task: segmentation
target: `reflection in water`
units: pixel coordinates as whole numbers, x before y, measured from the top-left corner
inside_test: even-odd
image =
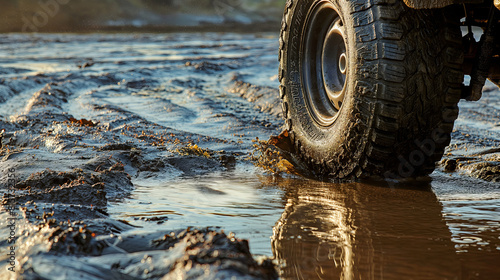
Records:
[[[285,180],[277,184],[286,191],[286,204],[284,212],[274,227],[272,240],[273,254],[283,264],[282,277],[286,279],[461,279],[460,262],[451,239],[451,234],[442,216],[442,207],[429,186],[414,188],[391,188],[360,183],[344,184],[331,184],[311,181]]]
[[[188,226],[202,227],[209,226],[220,226],[227,231],[234,231],[238,237],[249,239],[252,253],[267,256],[273,254],[283,265],[280,271],[284,279],[500,279],[500,218],[500,195],[496,188],[471,194],[464,184],[456,186],[452,182],[440,179],[428,184],[391,188],[369,183],[334,184],[300,179],[281,179],[270,176],[243,175],[237,172],[220,176],[207,176],[182,178],[147,187],[138,185],[128,202],[113,203],[109,211],[114,218],[125,220],[140,228],[130,231],[140,233],[153,231],[179,229]],[[168,216],[166,220],[159,223],[147,220],[159,216]]]

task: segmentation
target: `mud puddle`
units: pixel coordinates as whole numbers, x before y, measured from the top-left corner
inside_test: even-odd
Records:
[[[0,178],[4,209],[1,215],[0,264],[9,274],[2,273],[0,277],[73,279],[74,274],[86,279],[161,279],[200,278],[275,279],[278,274],[284,279],[359,278],[399,278],[403,274],[420,280],[438,275],[450,279],[490,279],[499,274],[500,244],[498,169],[500,136],[498,128],[500,92],[489,85],[480,103],[460,103],[461,111],[451,145],[431,181],[418,183],[370,182],[337,184],[320,182],[288,174],[272,175],[267,171],[290,170],[290,161],[277,161],[267,168],[260,168],[270,162],[266,157],[256,168],[250,158],[259,156],[253,148],[255,138],[266,139],[281,132],[280,104],[278,99],[277,62],[277,34],[176,34],[0,35],[0,130],[5,128],[0,153]],[[8,272],[12,251],[14,255],[14,272]]]
[[[260,175],[253,174],[249,172],[239,171],[175,180],[157,185],[144,186],[136,185],[137,190],[133,192],[130,198],[131,201],[112,203],[110,209],[110,215],[119,219],[126,220],[139,227],[131,232],[141,232],[153,229],[160,230],[166,226],[173,228],[217,226],[227,232],[234,232],[238,237],[252,240],[251,253],[268,256],[272,255],[269,244],[273,224],[282,212],[282,191],[271,186],[263,185],[259,179]]]

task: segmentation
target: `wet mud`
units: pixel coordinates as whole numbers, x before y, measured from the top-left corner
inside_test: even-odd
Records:
[[[460,114],[452,134],[452,142],[448,148],[440,165],[448,172],[456,172],[477,178],[496,183],[500,182],[500,106],[499,89],[493,84],[488,82],[483,91],[483,96],[481,100],[477,102],[462,102],[459,104],[460,110]]]
[[[2,142],[0,153],[0,188],[4,210],[0,215],[0,266],[7,271],[11,266],[9,252],[15,252],[14,271],[0,278],[47,279],[72,279],[73,274],[85,279],[276,279],[319,279],[332,275],[347,278],[395,278],[426,268],[416,279],[425,279],[434,273],[444,278],[487,279],[499,271],[493,264],[500,255],[498,212],[500,137],[500,91],[489,85],[479,103],[460,103],[461,114],[452,136],[453,140],[436,172],[424,182],[403,183],[367,182],[341,184],[308,179],[314,177],[298,159],[282,130],[281,107],[278,96],[277,63],[278,38],[276,34],[174,33],[170,34],[0,35],[0,127]],[[12,236],[11,217],[17,217]],[[426,245],[430,252],[420,252]]]
[[[265,258],[258,264],[250,253],[247,241],[238,239],[219,230],[191,229],[170,235],[175,228],[166,227],[155,234],[119,236],[138,226],[109,215],[109,203],[127,200],[136,187],[133,183],[161,182],[181,177],[191,177],[234,169],[237,162],[250,162],[247,158],[255,137],[276,133],[280,126],[278,101],[274,97],[273,74],[264,75],[264,83],[256,85],[242,81],[243,77],[264,67],[256,57],[272,54],[275,42],[265,36],[205,34],[196,35],[173,34],[169,35],[33,35],[3,35],[2,65],[0,125],[4,132],[0,151],[3,185],[7,186],[9,168],[16,180],[15,189],[2,188],[4,206],[18,208],[26,227],[16,233],[29,236],[18,239],[17,275],[27,279],[71,277],[73,271],[88,279],[133,278],[193,279],[203,275],[211,279],[234,277],[245,279],[276,279],[275,265]],[[143,222],[168,223],[168,216],[142,217]],[[90,256],[109,260],[107,264],[92,265]],[[50,264],[53,274],[47,274],[49,259],[56,260],[60,265]],[[254,39],[258,46],[251,48],[245,44]],[[3,254],[2,265],[8,268],[10,264]],[[147,253],[155,254],[153,266]],[[78,42],[88,44],[83,48],[75,47]],[[31,50],[22,55],[18,49]],[[217,192],[207,187],[204,192]],[[130,47],[120,47],[120,41]],[[34,256],[33,250],[43,253]]]
[[[258,262],[252,257],[246,240],[236,239],[234,236],[210,229],[190,229],[161,233],[137,235],[107,236],[103,238],[95,238],[96,234],[87,228],[82,228],[77,225],[70,225],[66,228],[60,227],[51,230],[46,226],[30,237],[47,246],[34,255],[19,264],[23,267],[22,279],[64,279],[73,277],[77,274],[79,279],[195,279],[204,278],[208,279],[225,279],[233,277],[240,279],[277,279],[277,272],[269,259]]]

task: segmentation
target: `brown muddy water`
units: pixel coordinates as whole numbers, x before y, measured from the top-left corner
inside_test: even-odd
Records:
[[[322,182],[287,174],[273,175],[252,164],[251,155],[258,156],[252,141],[256,138],[265,139],[280,133],[282,124],[277,89],[277,34],[189,34],[175,34],[0,35],[0,130],[5,128],[0,153],[0,180],[4,206],[0,216],[0,279],[274,279],[278,277],[285,279],[500,279],[500,91],[488,84],[482,100],[476,103],[463,102],[451,144],[437,170],[426,180],[415,182],[362,182],[342,183]]]

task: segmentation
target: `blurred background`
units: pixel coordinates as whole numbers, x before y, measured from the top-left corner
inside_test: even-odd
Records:
[[[160,32],[171,31],[275,31],[279,30],[281,16],[286,0],[2,0],[2,6],[0,10],[0,32],[84,32],[107,31],[156,31]]]

